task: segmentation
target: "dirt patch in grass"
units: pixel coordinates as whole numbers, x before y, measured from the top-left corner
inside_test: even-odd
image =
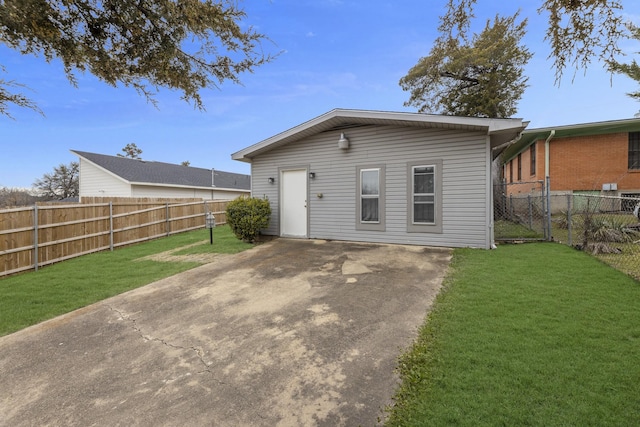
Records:
[[[204,240],[199,242],[198,242],[159,253],[150,255],[135,260],[138,261],[145,261],[168,262],[195,262],[204,264],[206,263],[210,263],[221,257],[227,256],[227,254],[215,253],[207,252],[209,253],[199,253],[179,255],[175,254],[191,247],[202,245],[208,243],[208,241]]]

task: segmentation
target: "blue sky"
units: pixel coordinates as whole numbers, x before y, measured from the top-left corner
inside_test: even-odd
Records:
[[[427,55],[437,34],[438,18],[444,9],[445,0],[398,0],[394,1],[328,0],[249,0],[241,3],[248,15],[246,22],[271,38],[272,42],[263,44],[264,51],[282,54],[274,61],[240,77],[244,85],[223,84],[220,88],[202,92],[207,111],[201,112],[181,100],[178,92],[160,90],[157,109],[131,88],[113,88],[86,74],[79,74],[77,89],[69,84],[58,62],[46,63],[42,58],[21,55],[0,44],[0,62],[7,70],[0,78],[19,81],[32,89],[24,92],[39,104],[46,117],[26,109],[11,108],[15,120],[0,116],[0,187],[27,187],[58,164],[77,160],[70,149],[115,155],[128,143],[134,143],[143,150],[143,159],[176,163],[188,160],[194,166],[250,174],[250,165],[229,159],[232,153],[336,108],[414,112],[415,108],[402,106],[409,95],[399,87],[398,80],[423,56]],[[624,94],[637,89],[637,84],[624,76],[609,76],[598,63],[593,63],[586,74],[578,72],[572,84],[572,71],[568,70],[559,88],[555,85],[544,34],[546,17],[537,15],[536,8],[541,1],[517,0],[507,3],[501,0],[478,0],[477,27],[483,27],[485,20],[498,13],[511,14],[520,8],[522,17],[529,17],[528,32],[524,42],[535,55],[526,69],[530,85],[519,105],[517,117],[530,121],[530,128],[629,118],[640,110],[640,104]],[[640,23],[640,2],[623,0],[625,15],[635,23]],[[628,41],[621,47],[630,54],[640,50],[639,44]]]

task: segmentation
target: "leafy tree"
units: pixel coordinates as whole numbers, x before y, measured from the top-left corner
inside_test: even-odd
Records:
[[[188,166],[186,167],[190,166],[190,161],[187,160],[182,162],[181,163],[182,166]]]
[[[0,42],[24,54],[31,54],[42,57],[48,62],[56,58],[61,60],[67,77],[73,85],[77,84],[75,73],[89,71],[104,82],[113,86],[123,85],[134,88],[155,104],[154,93],[161,87],[174,89],[182,93],[182,98],[200,109],[204,108],[200,93],[203,88],[216,88],[225,81],[240,82],[239,74],[251,71],[274,58],[261,52],[261,42],[267,38],[242,22],[247,14],[231,0],[4,0],[0,4]],[[0,113],[5,113],[7,104],[12,103],[33,108],[34,104],[7,91],[13,82],[0,81]]]
[[[499,118],[509,117],[516,113],[516,105],[523,95],[527,80],[523,73],[524,67],[532,55],[520,42],[525,33],[526,20],[516,24],[518,13],[510,17],[501,17],[496,15],[492,23],[488,20],[483,31],[469,40],[466,34],[469,28],[464,28],[460,38],[441,37],[437,39],[429,55],[421,59],[400,82],[401,87],[412,94],[405,104],[418,107],[420,112],[439,112],[444,114],[453,115]],[[447,26],[447,16],[441,20],[441,31]]]
[[[610,71],[613,72],[623,74],[640,83],[640,65],[634,59],[628,64],[618,62],[617,60],[612,59],[607,62]],[[632,37],[637,40],[640,40],[640,28],[629,22],[627,25]],[[640,100],[640,90],[626,94],[631,97]],[[635,52],[639,54],[640,52]]]
[[[586,68],[592,59],[611,60],[619,53],[618,40],[627,36],[624,20],[622,16],[622,6],[619,0],[537,0],[542,2],[537,13],[548,14],[548,24],[544,39],[549,42],[551,49],[549,57],[554,63],[556,84],[560,83],[565,68],[573,67],[575,71]],[[439,31],[448,39],[454,39],[468,27],[473,16],[473,7],[478,0],[448,0],[447,9]]]
[[[141,159],[140,155],[142,154],[142,149],[138,148],[136,144],[134,143],[129,143],[121,150],[126,154],[117,154],[118,157],[126,157],[134,159]]]
[[[34,186],[42,196],[48,199],[61,200],[66,198],[79,196],[79,166],[78,162],[72,162],[68,165],[62,164],[54,168],[53,173],[45,173],[42,178],[35,181]]]

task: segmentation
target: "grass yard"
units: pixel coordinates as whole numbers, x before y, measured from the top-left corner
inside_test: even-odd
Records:
[[[545,234],[529,228],[524,225],[505,220],[497,220],[494,225],[496,238],[503,239],[543,239]],[[539,224],[535,224],[536,228]]]
[[[143,257],[203,241],[203,244],[189,248],[192,253],[214,252],[223,253],[235,253],[253,246],[237,240],[227,225],[214,229],[214,245],[209,244],[209,230],[197,230],[130,246],[115,250],[87,255],[62,262],[43,268],[36,272],[30,272],[0,279],[0,336],[8,334],[29,326],[118,294],[201,265],[194,262],[160,262],[138,259]]]
[[[455,251],[452,266],[444,287],[415,344],[400,360],[401,385],[396,396],[396,406],[390,409],[387,426],[516,426],[616,426],[639,425],[640,414],[640,283],[586,254],[560,244],[535,243],[522,245],[504,245],[493,251],[461,249]]]

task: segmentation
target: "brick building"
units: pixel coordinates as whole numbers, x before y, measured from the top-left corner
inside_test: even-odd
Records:
[[[565,193],[582,194],[603,194],[611,196],[623,196],[640,197],[640,118],[524,130],[519,140],[503,152],[504,165],[502,169],[504,183],[517,185],[507,185],[507,195],[525,194],[540,188],[540,184],[549,175],[551,194]]]

